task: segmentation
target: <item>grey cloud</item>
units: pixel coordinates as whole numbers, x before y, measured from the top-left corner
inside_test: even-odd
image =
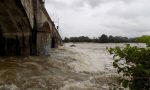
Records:
[[[117,6],[115,6],[111,9],[110,10],[107,14],[109,15],[116,16],[124,18],[128,18],[132,19],[133,18],[137,18],[142,16],[143,17],[150,17],[150,10],[147,8],[150,8],[149,3],[150,5],[150,2],[147,2],[147,0],[143,0],[143,2],[136,2],[128,5],[126,4],[121,4]]]
[[[111,21],[111,19],[104,23],[100,24],[101,26],[107,28],[107,29],[116,30],[119,32],[122,31],[120,32],[129,33],[145,33],[149,31],[150,30],[149,23],[150,18],[144,19],[143,17],[141,21],[140,19],[138,20],[139,19],[133,20],[129,20],[118,18],[119,19],[116,18],[114,22],[113,19],[111,23],[107,23],[110,21]]]
[[[97,7],[104,1],[102,0],[77,0],[79,1],[75,1],[72,3],[72,7],[73,6],[77,8],[85,7],[83,6],[86,4],[92,7],[93,8]]]
[[[150,1],[148,0],[69,0],[67,3],[67,0],[47,0],[47,5],[49,5],[49,12],[56,13],[56,10],[59,15],[61,25],[64,36],[76,36],[83,35],[94,36],[94,37],[104,33],[106,34],[130,36],[136,36],[144,34],[150,34],[150,27],[149,23],[150,19]],[[75,11],[75,9],[79,10],[80,11]],[[92,8],[87,7],[87,5],[91,7]],[[58,15],[54,15],[55,18]]]
[[[51,5],[56,8],[59,9],[64,9],[68,7],[67,3],[66,3],[62,1],[51,0],[47,0],[46,3],[47,5]]]
[[[64,8],[68,8],[72,7],[77,8],[84,7],[85,3],[86,4],[93,8],[97,7],[101,4],[105,3],[116,2],[120,1],[125,2],[127,3],[128,1],[128,3],[134,0],[72,0],[72,3],[68,4],[64,1],[62,0],[57,1],[59,0],[48,0],[45,2],[49,5],[52,5],[56,8],[60,9]]]
[[[101,24],[100,25],[107,28],[112,29],[119,29],[124,31],[125,32],[148,32],[150,29],[149,23],[150,17],[150,10],[149,12],[150,5],[149,7],[150,2],[149,0],[131,0],[133,1],[129,3],[131,4],[127,4],[127,2],[123,3],[125,2],[122,0],[124,2],[116,2],[112,4],[111,8],[108,9],[107,12],[103,13],[104,12],[98,12],[95,14],[93,14],[93,17],[102,17],[104,18]],[[134,3],[132,2],[134,1]]]
[[[100,5],[100,4],[104,2],[104,0],[86,0],[84,1],[92,7],[96,7]]]
[[[101,4],[115,2],[121,2],[128,3],[128,4],[134,1],[135,0],[78,0],[74,2],[73,1],[72,5],[77,8],[82,7],[84,7],[85,3],[86,4],[92,7],[93,8],[100,6]]]

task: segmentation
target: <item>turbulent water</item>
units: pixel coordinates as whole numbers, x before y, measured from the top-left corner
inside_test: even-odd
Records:
[[[122,47],[125,45],[123,44],[107,44],[85,43],[77,43],[76,42],[75,47],[69,47],[73,44],[69,43],[61,47],[60,48],[51,50],[51,56],[35,57],[1,57],[0,60],[0,90],[109,90],[110,86],[115,86],[117,83],[117,73],[116,75],[115,70],[112,66],[112,56],[111,56],[105,51],[106,47],[114,47],[117,45]],[[144,44],[131,44],[133,45],[142,46],[143,48]]]

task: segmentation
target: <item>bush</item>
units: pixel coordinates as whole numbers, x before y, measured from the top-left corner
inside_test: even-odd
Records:
[[[117,47],[113,48],[107,48],[107,51],[111,54],[113,54],[113,59],[114,59],[113,63],[113,67],[117,69],[117,71],[122,77],[120,79],[120,85],[124,87],[124,88],[128,88],[132,90],[150,90],[150,48],[148,47],[144,48],[140,48],[136,46],[130,46],[129,44],[124,48]]]

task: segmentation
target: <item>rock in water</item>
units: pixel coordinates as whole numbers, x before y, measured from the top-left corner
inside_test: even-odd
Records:
[[[77,46],[73,44],[71,45],[69,46],[71,47],[75,47]]]

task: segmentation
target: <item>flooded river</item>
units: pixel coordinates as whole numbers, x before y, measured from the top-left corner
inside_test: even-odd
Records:
[[[110,86],[115,86],[117,83],[117,75],[115,72],[115,70],[112,66],[112,56],[111,56],[105,51],[106,47],[114,47],[117,45],[122,47],[125,45],[121,44],[107,44],[85,43],[77,43],[76,42],[75,47],[70,47],[71,43],[69,43],[57,49],[53,49],[51,50],[51,54],[50,56],[36,57],[1,57],[0,60],[0,90],[109,90]],[[142,46],[145,44],[133,44],[132,45]]]

